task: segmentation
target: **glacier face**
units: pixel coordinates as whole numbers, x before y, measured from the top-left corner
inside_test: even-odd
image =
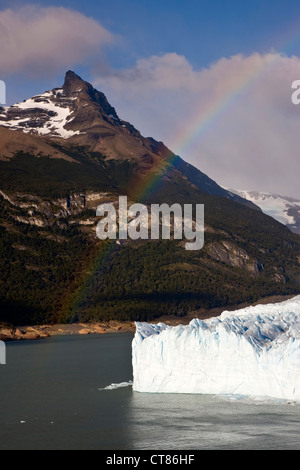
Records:
[[[189,324],[172,327],[162,323],[156,324],[136,323],[136,331],[132,346],[133,380],[133,390],[141,392],[176,393],[231,394],[274,397],[298,401],[300,397],[300,295],[292,299],[278,303],[253,306],[231,312],[225,311],[218,317],[203,321],[194,318]]]

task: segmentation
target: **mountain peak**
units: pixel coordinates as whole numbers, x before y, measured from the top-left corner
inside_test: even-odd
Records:
[[[222,188],[206,175],[178,157],[176,159],[176,167],[167,163],[174,160],[175,156],[163,143],[150,138],[146,138],[131,124],[119,118],[115,110],[110,104],[104,94],[85,81],[73,71],[69,70],[66,74],[63,86],[43,93],[7,108],[0,108],[0,128],[3,127],[46,139],[50,144],[52,139],[63,139],[67,140],[66,146],[86,148],[90,152],[99,153],[109,159],[131,161],[135,160],[136,170],[136,175],[151,171],[155,177],[159,176],[169,178],[167,168],[182,174],[188,183],[208,194],[220,196],[251,207],[256,210],[260,210],[255,204]],[[31,140],[27,139],[29,144],[31,145]]]
[[[97,90],[89,83],[85,81],[73,71],[69,70],[66,74],[64,84],[62,88],[66,96],[72,96],[77,98],[80,94],[84,94],[82,96],[85,106],[88,101],[90,105],[96,105],[100,111],[108,116],[110,116],[114,119],[119,120],[118,116],[114,108],[111,106],[106,97],[103,93]]]
[[[73,71],[71,70],[69,70],[66,72],[65,79],[69,79],[76,80],[85,81],[82,78]]]
[[[106,97],[103,93],[98,91],[89,83],[85,81],[70,69],[66,74],[63,86],[46,92],[26,100],[22,103],[18,103],[8,108],[0,108],[0,126],[8,127],[13,130],[19,130],[25,133],[34,134],[50,137],[60,137],[67,139],[74,137],[81,137],[92,134],[94,141],[100,139],[105,127],[105,135],[113,130],[117,127],[122,128],[123,124],[119,118],[115,110],[109,103]]]
[[[78,75],[74,72],[70,70],[66,72],[65,79],[63,87],[64,90],[71,89],[79,85],[83,85],[87,83]]]

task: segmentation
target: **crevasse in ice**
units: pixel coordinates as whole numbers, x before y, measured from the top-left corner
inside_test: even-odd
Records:
[[[196,319],[192,320],[189,325],[181,325],[174,327],[163,324],[136,323],[136,331],[132,346],[133,380],[133,390],[141,392],[221,394],[233,394],[275,397],[300,401],[300,295],[289,300],[278,303],[253,306],[231,312],[225,311],[218,317],[203,321]]]

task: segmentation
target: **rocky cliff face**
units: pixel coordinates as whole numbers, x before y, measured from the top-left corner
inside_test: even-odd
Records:
[[[11,216],[14,220],[23,224],[34,226],[41,228],[58,228],[62,230],[66,229],[70,225],[84,226],[90,229],[91,234],[95,237],[95,228],[98,221],[96,217],[96,208],[101,204],[108,202],[116,202],[116,196],[108,193],[97,193],[91,192],[75,194],[71,194],[65,198],[59,198],[51,200],[46,200],[39,196],[21,193],[9,194],[0,190],[0,196],[9,203],[11,207],[22,210],[22,215],[18,212],[11,212]]]
[[[235,267],[241,268],[246,270],[250,273],[255,276],[259,275],[259,273],[263,271],[263,267],[262,263],[258,260],[250,256],[247,251],[241,248],[230,242],[224,240],[218,243],[213,243],[209,245],[208,250],[209,255],[214,259],[222,262],[230,266]]]

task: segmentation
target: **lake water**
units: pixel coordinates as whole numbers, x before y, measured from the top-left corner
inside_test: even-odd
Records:
[[[276,400],[262,400],[251,398],[222,397],[203,395],[184,395],[144,394],[133,392],[131,386],[104,388],[113,383],[118,384],[132,381],[131,352],[132,335],[124,333],[102,335],[55,337],[40,341],[16,342],[7,343],[7,365],[0,365],[0,449],[53,449],[160,450],[269,449],[300,449],[300,405]]]

